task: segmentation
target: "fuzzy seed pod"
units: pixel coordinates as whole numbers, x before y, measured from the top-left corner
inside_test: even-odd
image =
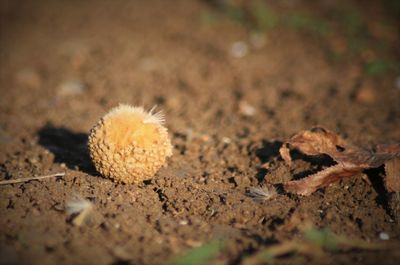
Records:
[[[172,155],[172,147],[167,130],[163,125],[164,117],[161,112],[153,114],[153,109],[149,112],[144,111],[143,107],[135,107],[121,104],[103,116],[97,124],[92,128],[89,138],[89,148],[91,158],[96,168],[101,174],[118,182],[129,183],[138,183],[141,181],[152,178],[157,171],[166,163],[166,158]]]

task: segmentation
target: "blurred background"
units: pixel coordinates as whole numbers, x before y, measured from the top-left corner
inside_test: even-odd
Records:
[[[151,107],[157,105],[173,117],[181,118],[171,121],[177,129],[210,126],[210,130],[215,130],[215,126],[234,125],[227,133],[234,134],[236,120],[226,114],[232,112],[243,116],[260,111],[254,118],[265,123],[264,118],[275,119],[265,132],[280,131],[289,124],[294,132],[303,127],[303,122],[310,123],[330,122],[335,116],[313,115],[322,100],[326,108],[332,104],[340,113],[342,106],[336,106],[336,99],[342,97],[357,103],[381,106],[385,91],[389,94],[399,90],[399,2],[394,0],[376,1],[346,1],[332,0],[310,1],[293,0],[275,1],[250,0],[166,1],[9,1],[1,0],[1,69],[0,80],[2,95],[1,113],[3,124],[11,115],[22,117],[13,126],[36,129],[48,121],[61,126],[67,123],[80,130],[87,131],[95,119],[107,109],[121,102]],[[286,103],[297,100],[301,103]],[[341,126],[334,122],[333,127]]]

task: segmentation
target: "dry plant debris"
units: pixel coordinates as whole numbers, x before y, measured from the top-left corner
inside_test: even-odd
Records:
[[[321,127],[313,127],[312,129],[301,131],[289,139],[280,149],[280,153],[283,159],[290,165],[292,161],[290,153],[290,148],[297,149],[307,155],[315,156],[324,154],[330,156],[337,164],[320,171],[301,180],[295,180],[284,183],[284,189],[288,192],[303,195],[309,195],[319,188],[324,187],[342,178],[355,175],[366,169],[372,168],[376,168],[382,165],[385,165],[386,174],[385,183],[387,190],[391,192],[400,192],[400,144],[379,144],[372,150],[365,149],[351,144],[333,132]]]
[[[326,250],[330,252],[352,250],[350,249],[366,250],[371,251],[391,248],[388,244],[371,242],[355,239],[351,239],[344,236],[336,235],[326,228],[320,229],[311,226],[303,230],[303,238],[300,240],[291,240],[282,242],[269,247],[245,259],[243,263],[245,265],[253,265],[258,264],[273,263],[275,259],[290,254],[299,254],[313,258],[322,258],[325,254]]]
[[[72,199],[66,203],[66,211],[75,226],[80,226],[86,222],[88,220],[93,209],[93,205],[90,201],[85,199],[78,196],[76,198]]]
[[[65,173],[63,172],[61,173],[57,173],[48,175],[40,176],[36,176],[24,178],[14,179],[0,181],[0,185],[15,184],[19,183],[28,182],[34,180],[40,180],[48,178],[59,177],[61,177],[65,175]]]
[[[266,201],[271,199],[277,196],[278,194],[275,188],[273,187],[262,187],[256,188],[252,187],[245,193],[250,197],[257,201]]]

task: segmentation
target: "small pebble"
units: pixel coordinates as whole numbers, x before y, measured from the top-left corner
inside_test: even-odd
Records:
[[[201,135],[200,139],[205,142],[208,142],[210,140],[210,136],[205,134]]]
[[[247,116],[251,116],[255,115],[256,111],[256,108],[249,104],[245,101],[241,101],[239,104],[239,111],[242,115]]]
[[[202,246],[203,242],[195,240],[189,239],[185,242],[188,246],[193,247],[198,247]]]
[[[227,144],[231,143],[231,139],[227,137],[222,137],[222,142],[226,144]]]
[[[75,95],[82,94],[86,88],[86,86],[82,81],[78,80],[67,80],[60,84],[58,88],[58,95],[61,96],[73,96]]]
[[[375,102],[377,96],[375,90],[371,87],[367,86],[359,89],[356,93],[356,101],[357,101],[364,104],[370,104]]]
[[[236,58],[241,58],[247,55],[249,50],[248,46],[245,42],[239,41],[238,42],[234,42],[231,47],[231,55]]]
[[[188,221],[186,220],[183,220],[179,221],[179,224],[182,225],[187,225],[188,223]]]
[[[382,240],[389,240],[390,238],[390,237],[387,233],[383,232],[380,232],[379,234],[379,238]]]

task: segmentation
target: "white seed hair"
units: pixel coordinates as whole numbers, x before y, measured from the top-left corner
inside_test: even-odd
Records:
[[[66,212],[70,215],[80,213],[84,211],[90,210],[93,206],[93,205],[90,201],[80,197],[76,197],[78,198],[71,199],[71,200],[66,202]]]
[[[66,211],[70,216],[75,215],[76,215],[72,221],[73,225],[80,226],[86,222],[89,218],[92,212],[93,208],[93,203],[79,196],[74,197],[76,198],[70,200],[66,202]]]
[[[154,111],[156,107],[155,105],[149,112],[145,111],[143,107],[139,106],[138,107],[125,104],[118,104],[120,105],[112,109],[109,113],[104,116],[104,119],[106,119],[124,112],[130,113],[139,116],[143,121],[143,123],[152,124],[156,124],[163,125],[165,121],[165,117],[162,111],[154,112]]]
[[[277,196],[277,194],[276,190],[270,187],[251,187],[247,193],[248,196],[253,198],[254,199],[259,201],[263,201],[268,200],[276,196]]]

